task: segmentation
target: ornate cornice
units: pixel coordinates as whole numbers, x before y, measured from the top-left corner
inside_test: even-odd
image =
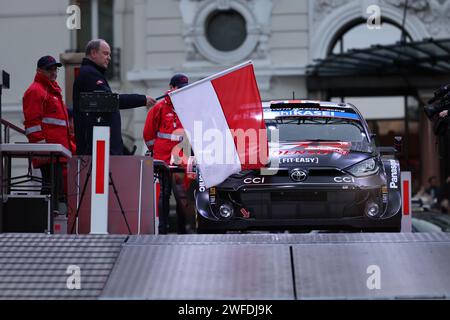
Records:
[[[180,11],[183,19],[183,30],[182,35],[185,45],[187,62],[204,61],[208,61],[216,63],[230,63],[239,61],[246,58],[257,59],[268,59],[269,53],[268,43],[270,36],[270,28],[272,0],[216,0],[212,1],[198,0],[179,0]],[[227,10],[233,9],[239,12],[246,20],[248,33],[247,38],[243,45],[234,52],[230,52],[223,54],[211,47],[205,38],[204,22],[209,13],[215,10]]]
[[[447,37],[450,32],[450,25],[448,22],[450,18],[450,0],[408,0],[408,17],[413,16],[421,21],[430,35],[437,38],[443,37]],[[365,2],[360,0],[317,0],[311,2],[313,6],[313,16],[312,18],[313,26],[317,26],[323,20],[341,7],[350,3],[354,3],[360,5],[364,5]],[[406,0],[376,0],[373,4],[379,5],[381,9],[381,14],[383,17],[383,11],[393,9],[403,11],[405,6]],[[400,24],[401,24],[401,21],[395,21]],[[373,3],[367,2],[368,5]],[[362,9],[360,13],[364,13]]]
[[[352,0],[317,0],[309,2],[313,4],[313,21],[315,25],[318,22],[323,20],[323,18],[331,14],[336,9],[348,3],[352,2]]]
[[[408,0],[408,14],[417,16],[425,25],[431,36],[439,38],[440,37],[447,37],[450,32],[450,24],[448,23],[450,18],[450,1],[446,0]],[[406,0],[384,0],[381,2],[404,10]]]

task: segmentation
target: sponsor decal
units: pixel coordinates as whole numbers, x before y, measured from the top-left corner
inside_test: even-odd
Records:
[[[244,208],[241,208],[240,212],[241,212],[243,218],[247,219],[250,218],[250,212]]]
[[[216,189],[215,187],[211,187],[209,190],[209,199],[211,204],[215,204],[216,202]]]
[[[292,116],[305,117],[318,117],[341,118],[357,120],[361,120],[357,114],[353,113],[346,112],[336,109],[332,111],[324,110],[303,109],[299,109],[277,110],[275,109],[267,112],[269,116],[264,118],[281,117],[288,117]]]
[[[384,185],[381,190],[382,192],[382,201],[383,203],[387,203],[388,201],[388,187]]]
[[[319,162],[319,161],[318,157],[313,157],[311,158],[282,158],[280,159],[280,163],[314,163],[318,164]]]
[[[260,184],[264,183],[265,179],[265,177],[256,177],[252,178],[246,178],[242,181],[246,184]]]
[[[334,177],[334,182],[339,183],[354,183],[354,178],[349,176],[347,177]]]
[[[387,186],[382,186],[381,189],[381,195],[383,203],[387,203],[388,201],[389,196],[388,194],[388,190]]]
[[[275,150],[272,154],[276,156],[289,155],[328,155],[333,153],[337,153],[344,156],[349,155],[351,147],[351,142],[302,142],[292,147],[294,148],[287,150]]]
[[[206,190],[206,188],[204,180],[201,175],[201,174],[198,175],[199,185],[199,192],[205,192]]]
[[[392,189],[398,189],[398,178],[399,180],[397,169],[398,171],[398,165],[396,161],[397,160],[390,160],[391,178],[391,182],[390,180],[389,187]]]

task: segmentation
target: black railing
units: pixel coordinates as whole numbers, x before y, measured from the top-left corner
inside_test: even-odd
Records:
[[[10,129],[11,129],[21,134],[25,135],[25,130],[15,125],[4,119],[0,119],[1,123],[4,127],[4,135],[3,139],[4,139],[3,143],[9,143],[10,135]]]
[[[2,167],[3,172],[2,177],[0,180],[1,184],[0,192],[4,194],[10,192],[9,187],[6,187],[11,184],[11,179],[10,175],[11,171],[11,164],[10,160],[6,157],[2,157],[0,164]],[[25,130],[4,119],[0,118],[0,131],[2,128],[2,124],[4,132],[2,139],[4,139],[0,143],[10,143],[10,130],[16,131],[18,133],[25,136]],[[28,170],[27,176],[30,175],[31,177],[31,159],[28,159]],[[21,176],[22,179],[25,176]],[[6,180],[9,183],[5,183]],[[27,191],[26,189],[21,191]],[[32,190],[27,190],[30,191]]]

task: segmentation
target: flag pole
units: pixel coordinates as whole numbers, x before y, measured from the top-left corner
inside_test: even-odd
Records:
[[[221,76],[225,75],[248,65],[252,65],[254,61],[250,60],[245,62],[227,69],[200,80],[186,86],[182,88],[169,92],[169,96],[171,96],[186,89],[190,88],[208,81],[211,81]]]

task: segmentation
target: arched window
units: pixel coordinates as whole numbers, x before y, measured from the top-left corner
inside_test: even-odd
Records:
[[[400,157],[403,166],[405,165],[417,175],[419,171],[419,148],[417,144],[407,142],[419,140],[419,106],[417,101],[414,97],[402,96],[355,96],[343,97],[331,97],[331,101],[343,101],[355,104],[367,121],[372,132],[377,135],[376,139],[379,145],[393,145],[394,136],[406,136],[407,138],[404,142],[404,154]],[[368,29],[365,20],[359,20],[352,23],[338,32],[328,49],[328,55],[335,54],[342,54],[350,50],[368,48],[374,45],[391,45],[402,40],[403,36],[406,42],[411,42],[412,38],[408,33],[402,34],[402,29],[398,24],[384,20],[379,29]]]
[[[374,44],[383,45],[393,44],[401,40],[402,36],[402,28],[395,23],[387,22],[382,22],[379,29],[369,29],[365,21],[356,21],[351,24],[346,28],[345,28],[339,33],[337,35],[329,48],[328,54],[338,54],[343,53],[351,49],[367,48]],[[411,41],[411,36],[407,33],[405,33],[407,42]]]

